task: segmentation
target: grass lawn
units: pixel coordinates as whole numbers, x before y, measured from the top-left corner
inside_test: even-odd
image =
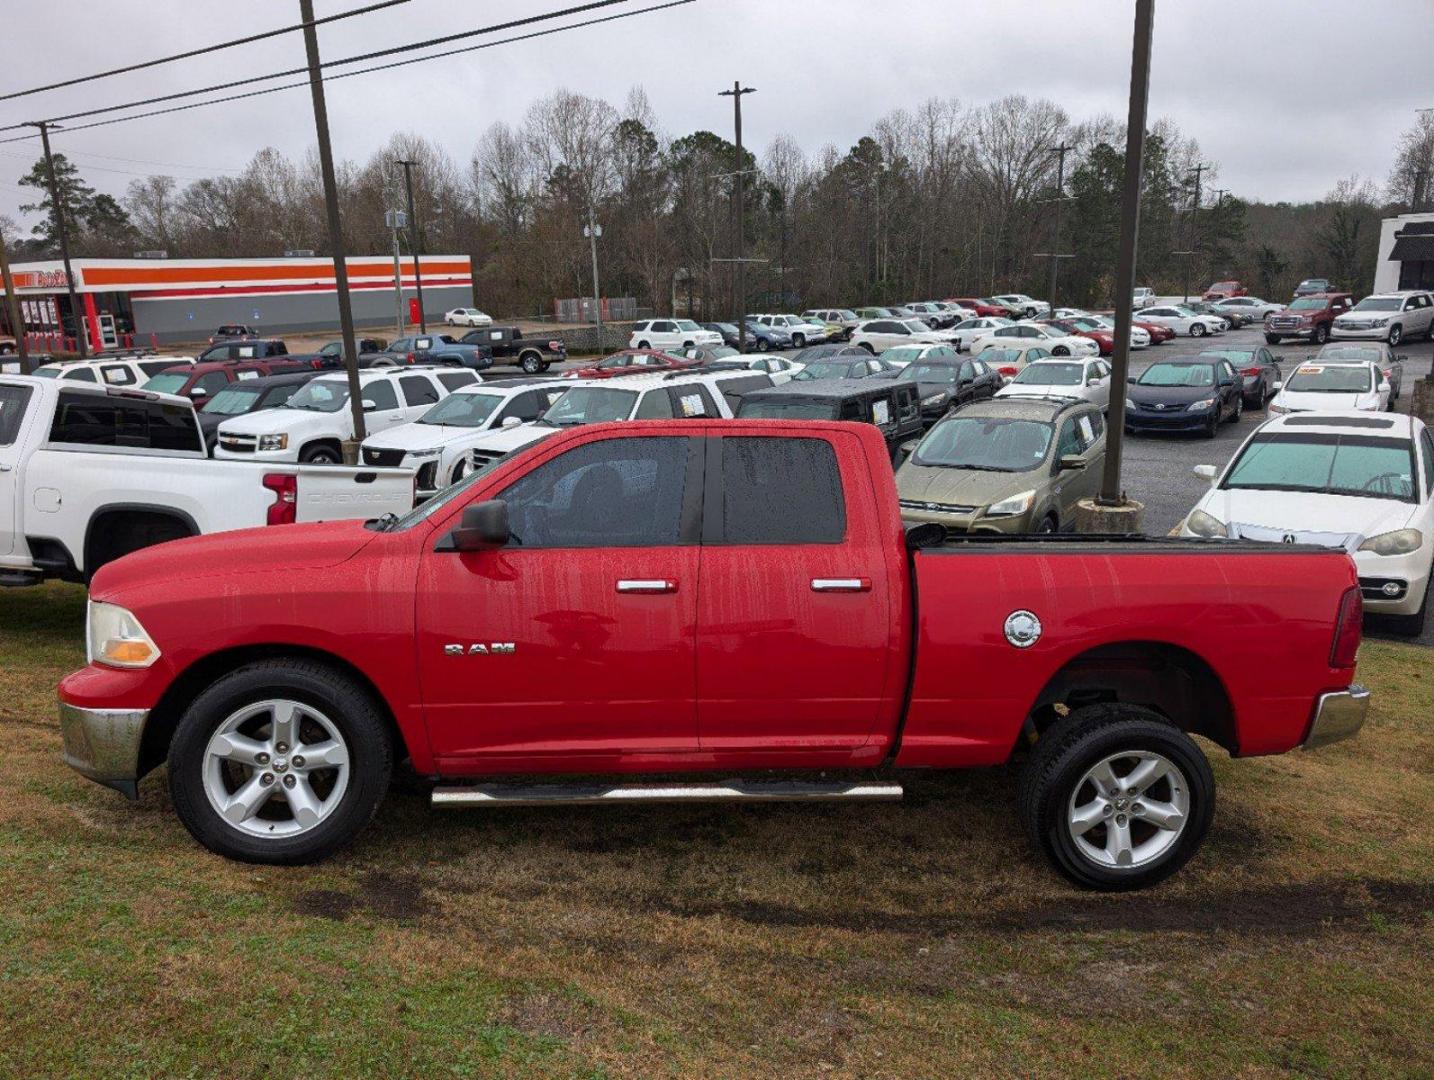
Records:
[[[145,781],[138,805],[78,777],[61,763],[52,692],[59,676],[82,662],[83,593],[76,587],[0,590],[0,981],[0,1077],[835,1076],[1434,1076],[1434,724],[1434,664],[1426,648],[1370,641],[1361,652],[1361,678],[1375,690],[1371,719],[1358,739],[1315,753],[1234,762],[1213,749],[1221,799],[1207,848],[1175,881],[1143,895],[1100,897],[1068,888],[1022,840],[1013,816],[1013,777],[1002,770],[911,777],[905,803],[818,807],[763,806],[432,812],[418,793],[395,790],[357,845],[321,867],[279,870],[229,863],[198,848],[171,813],[162,772]]]

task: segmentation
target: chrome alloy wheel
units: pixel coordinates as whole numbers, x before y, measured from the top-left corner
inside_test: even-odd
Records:
[[[349,749],[334,722],[312,707],[291,699],[270,699],[250,704],[227,717],[206,743],[203,765],[203,788],[212,807],[232,828],[257,837],[292,837],[308,831],[326,819],[339,805],[350,781]]]
[[[1141,750],[1109,755],[1090,768],[1074,788],[1067,809],[1067,827],[1078,851],[1096,865],[1118,869],[1134,869],[1154,861],[1176,844],[1186,826],[1190,809],[1190,790],[1186,777],[1171,761],[1160,755]]]

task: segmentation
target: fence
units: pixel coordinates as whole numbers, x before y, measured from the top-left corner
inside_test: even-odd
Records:
[[[554,310],[557,321],[570,323],[595,322],[593,297],[588,297],[554,299]],[[639,312],[635,298],[629,297],[603,298],[601,302],[602,321],[630,321],[639,318]]]

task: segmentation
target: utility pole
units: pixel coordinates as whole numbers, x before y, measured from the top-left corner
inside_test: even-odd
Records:
[[[407,220],[406,214],[402,211],[388,209],[385,213],[385,224],[392,229],[393,247],[393,260],[395,280],[396,324],[395,338],[402,337],[405,324],[403,305],[403,292],[402,288],[399,237],[399,230],[405,227]]]
[[[1107,420],[1107,443],[1102,484],[1091,518],[1100,531],[1135,532],[1138,528],[1142,506],[1127,499],[1120,483],[1125,411],[1125,387],[1129,368],[1130,343],[1133,314],[1131,299],[1134,295],[1143,165],[1143,150],[1148,104],[1153,27],[1154,0],[1136,0],[1122,203],[1122,221],[1115,286],[1115,341],[1112,359],[1111,392]]]
[[[594,311],[597,339],[597,356],[604,356],[602,337],[602,320],[597,249],[597,240],[602,234],[601,226],[595,223],[593,207],[590,199],[588,207],[588,223],[584,228],[584,234],[590,241],[593,284]]]
[[[1199,215],[1202,201],[1201,182],[1203,173],[1213,167],[1204,163],[1197,163],[1192,170],[1194,177],[1194,194],[1189,216],[1190,225],[1189,229],[1191,256],[1186,261],[1185,301],[1189,301],[1189,274],[1191,261],[1197,257],[1201,247],[1200,241],[1201,233]]]
[[[1058,176],[1056,194],[1054,199],[1055,211],[1049,269],[1048,302],[1053,316],[1056,306],[1057,269],[1059,264],[1061,210],[1064,200],[1064,161],[1066,156],[1074,147],[1067,144],[1062,144],[1050,149],[1050,153],[1058,155]]]
[[[26,335],[18,296],[14,285],[6,249],[6,240],[4,234],[0,231],[0,279],[3,283],[10,326],[15,339],[21,374],[31,374]]]
[[[354,436],[342,449],[347,464],[357,464],[359,446],[366,434],[358,371],[358,355],[346,264],[346,253],[338,202],[336,181],[314,19],[313,0],[299,0],[304,31],[305,46],[327,215],[327,223],[334,267],[345,363]]]
[[[46,120],[28,125],[38,128],[41,136],[52,208],[64,267],[71,314],[75,324],[77,348],[81,359],[88,357],[88,343],[75,289],[68,244],[68,232],[63,203],[59,193],[49,139],[49,130],[52,125]],[[63,338],[63,324],[60,332]]]
[[[420,331],[426,334],[426,312],[424,307],[419,260],[417,223],[412,182],[411,171],[414,161],[398,159],[394,163],[401,165],[404,171],[408,210],[408,232],[410,252],[414,267],[416,295],[419,312]]]
[[[735,144],[736,163],[734,167],[735,180],[734,251],[736,263],[737,294],[736,299],[736,319],[739,331],[739,352],[745,352],[745,265],[743,253],[744,216],[743,207],[743,174],[744,170],[741,123],[741,100],[743,95],[755,92],[755,88],[741,86],[740,81],[735,81],[732,90],[719,92],[719,96],[732,96],[734,107]]]

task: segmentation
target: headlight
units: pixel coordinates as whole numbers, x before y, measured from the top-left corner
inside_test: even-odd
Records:
[[[1216,398],[1208,398],[1192,403],[1189,407],[1189,411],[1200,411],[1207,410],[1215,406],[1216,402]]]
[[[1391,320],[1387,317],[1384,318],[1379,318],[1372,321],[1371,326],[1376,327],[1385,327]]]
[[[418,450],[409,451],[407,456],[413,458],[428,458],[440,455],[442,450],[435,448],[434,449]]]
[[[1133,410],[1137,408],[1136,403],[1131,399],[1127,397],[1125,400],[1125,406],[1127,410]]]
[[[1383,556],[1388,556],[1408,554],[1417,550],[1423,545],[1423,536],[1419,529],[1406,528],[1376,535],[1365,540],[1360,546],[1359,551],[1370,551]]]
[[[87,609],[87,661],[122,668],[148,668],[159,658],[161,652],[132,613],[116,605],[91,601]]]
[[[1221,521],[1209,514],[1199,509],[1193,509],[1186,519],[1186,528],[1197,536],[1207,538],[1223,538],[1228,536],[1227,528]]]
[[[260,435],[258,442],[258,451],[277,451],[286,450],[288,443],[288,434],[278,434],[276,435]]]
[[[1034,500],[1035,490],[1029,490],[990,505],[986,511],[985,516],[989,517],[1002,516],[1011,516],[1021,514],[1029,510]]]
[[[921,405],[937,405],[943,403],[946,398],[946,393],[938,393],[921,399]]]

